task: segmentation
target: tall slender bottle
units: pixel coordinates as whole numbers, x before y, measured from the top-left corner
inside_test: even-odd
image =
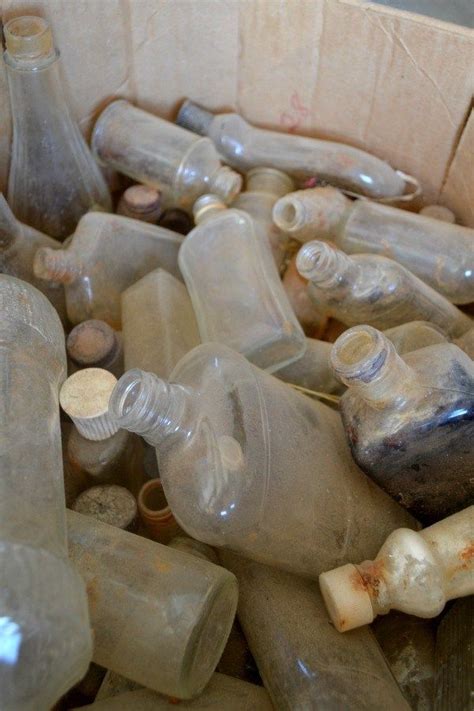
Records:
[[[66,362],[63,330],[56,313],[46,298],[32,286],[13,277],[0,274],[1,345],[0,366],[0,459],[2,463],[0,474],[0,705],[5,710],[46,711],[76,682],[84,676],[91,658],[92,644],[84,586],[67,558],[65,509],[58,399],[59,388],[66,375]]]
[[[277,226],[299,240],[329,239],[347,254],[366,253],[380,254],[395,260],[454,303],[461,304],[474,302],[474,229],[452,224],[423,215],[367,200],[351,201],[335,188],[327,187],[298,191],[280,198],[273,208],[273,217]]]
[[[8,75],[13,123],[13,140],[8,189],[8,200],[17,218],[52,237],[63,239],[73,232],[80,217],[95,205],[107,210],[111,210],[111,199],[103,176],[69,111],[59,71],[59,52],[54,48],[50,26],[42,17],[25,16],[10,20],[4,27],[6,50],[4,57]]]

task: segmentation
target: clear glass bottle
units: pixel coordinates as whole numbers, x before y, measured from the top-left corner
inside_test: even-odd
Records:
[[[433,324],[425,321],[413,321],[385,330],[384,334],[393,344],[398,354],[401,355],[429,346],[437,344],[446,343],[448,340],[441,329]]]
[[[373,253],[394,259],[453,303],[462,304],[474,301],[474,229],[441,221],[423,215],[367,200],[351,201],[335,188],[326,187],[299,191],[280,198],[273,208],[273,219],[278,227],[300,240],[329,239],[347,254]]]
[[[235,112],[215,115],[187,99],[182,106],[177,117],[177,123],[187,129],[212,139],[220,155],[234,168],[244,172],[262,165],[267,165],[285,172],[301,182],[313,177],[374,197],[391,197],[403,194],[406,185],[403,177],[382,160],[363,151],[344,144],[256,128]]]
[[[246,174],[246,190],[238,195],[232,204],[233,208],[242,210],[252,217],[260,239],[268,241],[277,267],[280,269],[285,258],[288,241],[288,237],[273,223],[272,212],[275,202],[282,196],[294,190],[294,182],[290,177],[281,171],[266,167],[257,167]]]
[[[123,348],[121,335],[103,321],[91,319],[79,324],[72,329],[67,338],[66,343],[67,354],[71,362],[68,369],[71,374],[80,368],[96,367],[105,369],[119,377],[124,371]]]
[[[62,244],[33,228],[21,223],[13,214],[4,196],[0,192],[0,273],[9,274],[30,283],[42,292],[54,306],[64,326],[67,322],[65,296],[62,284],[49,284],[36,277],[33,270],[33,263],[36,250],[42,247],[47,247],[58,250]]]
[[[312,577],[326,568],[328,561],[358,559],[376,550],[389,532],[400,525],[413,525],[409,515],[361,473],[351,458],[338,413],[321,403],[308,398],[251,364],[243,356],[220,344],[206,344],[196,348],[181,360],[170,376],[171,383],[139,370],[128,371],[119,381],[110,399],[109,413],[119,426],[138,433],[156,447],[160,474],[167,500],[179,524],[191,536],[211,545],[228,548],[254,559]]]
[[[295,314],[307,337],[312,338],[318,338],[322,336],[328,324],[328,317],[324,308],[319,307],[309,295],[308,290],[308,280],[303,278],[299,273],[296,267],[296,254],[290,261],[284,274],[282,282],[290,304]]]
[[[160,478],[156,478],[148,481],[143,485],[138,495],[138,511],[142,522],[150,538],[166,545],[176,536],[181,532],[181,530],[169,506],[164,493],[162,484]]]
[[[185,286],[169,273],[162,269],[158,269],[151,272],[124,291],[121,298],[122,308],[122,326],[125,369],[138,368],[155,373],[161,377],[168,377],[180,358],[201,342],[192,304]]]
[[[179,254],[179,264],[193,304],[202,342],[213,341],[225,344],[243,354],[259,367],[272,371],[303,355],[306,344],[304,334],[288,301],[272,256],[269,244],[259,238],[251,217],[239,210],[227,209],[217,196],[205,195],[195,203],[194,214],[197,227],[186,237]]]
[[[357,631],[348,638],[341,636],[329,623],[324,603],[313,582],[239,557],[221,549],[219,556],[224,566],[236,575],[239,586],[238,616],[266,687],[276,710],[282,711],[307,711],[312,708],[327,711],[374,711],[383,698],[384,708],[394,711],[408,711],[409,707],[398,688],[372,632],[368,628]]]
[[[118,331],[121,327],[120,296],[125,289],[153,269],[162,267],[179,278],[180,274],[177,263],[178,252],[183,240],[181,236],[166,229],[120,216],[96,212],[90,212],[81,219],[71,241],[65,249],[55,250],[46,247],[38,250],[34,262],[34,272],[36,276],[50,283],[64,284],[68,316],[73,325],[89,319],[103,320]]]
[[[41,17],[23,16],[11,20],[4,25],[6,48],[4,58],[7,69],[13,122],[13,139],[8,188],[8,200],[17,218],[54,238],[64,239],[73,232],[80,217],[95,205],[107,210],[111,210],[111,199],[104,178],[76,124],[71,118],[59,72],[59,54],[54,47],[50,25]]]
[[[58,398],[59,387],[66,375],[66,361],[63,330],[57,314],[47,299],[32,286],[11,276],[0,275],[1,345],[1,398],[0,457],[2,463],[0,477],[0,693],[2,710],[47,711],[70,687],[84,676],[91,658],[92,644],[84,586],[67,559],[65,508]]]
[[[355,461],[380,486],[421,521],[432,522],[451,514],[474,501],[474,374],[474,362],[456,346],[448,343],[434,345],[406,354],[403,358],[397,354],[393,345],[382,333],[368,326],[361,326],[347,330],[335,343],[331,355],[334,372],[348,388],[340,403],[342,418]]]
[[[70,557],[87,584],[92,626],[94,630],[94,661],[151,689],[180,698],[190,698],[200,693],[210,679],[224,647],[232,625],[237,603],[237,584],[233,575],[215,565],[69,510],[67,516]]]
[[[131,186],[125,190],[121,197],[117,207],[117,214],[134,219],[140,220],[152,224],[156,224],[162,212],[162,204],[161,195],[159,191],[151,187],[139,184]]]
[[[208,138],[201,138],[182,128],[138,108],[124,100],[117,100],[109,104],[99,117],[95,125],[91,141],[93,151],[100,162],[146,185],[160,189],[164,187],[169,192],[172,203],[179,208],[190,208],[200,195],[211,192],[217,194],[226,202],[231,202],[241,189],[242,179],[239,174],[222,165],[215,147]]]
[[[136,529],[138,514],[137,501],[131,492],[123,486],[113,485],[97,485],[87,489],[78,496],[70,508],[80,514],[94,518],[103,523],[128,531],[132,531]]]
[[[381,255],[365,254],[348,255],[324,242],[312,241],[304,245],[299,251],[296,264],[300,274],[309,280],[308,292],[317,305],[325,308],[328,314],[348,325],[367,324],[383,330],[414,320],[428,321],[440,327],[449,336],[461,336],[473,326],[471,319],[445,298],[397,262]]]
[[[327,609],[336,628],[343,632],[371,623],[377,615],[386,614],[392,609],[425,618],[431,618],[439,615],[449,600],[474,594],[474,564],[472,535],[474,516],[474,505],[418,532],[404,528],[392,531],[374,560],[367,560],[357,565],[347,564],[319,575],[320,586]]]
[[[455,602],[445,615],[438,626],[436,642],[436,685],[434,711],[469,711],[472,707],[472,700],[474,695],[473,662],[474,618],[474,597],[470,596]]]

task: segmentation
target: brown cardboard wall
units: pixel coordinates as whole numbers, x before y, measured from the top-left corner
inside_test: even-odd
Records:
[[[0,0],[3,21],[26,12],[41,14],[50,20],[61,53],[73,109],[87,135],[97,111],[114,96],[126,97],[163,116],[172,118],[178,104],[186,95],[211,108],[236,108],[256,124],[345,141],[373,152],[421,180],[427,201],[437,201],[443,188],[442,200],[472,224],[474,217],[466,212],[459,189],[467,199],[469,159],[456,152],[465,150],[474,132],[472,128],[461,145],[459,138],[474,92],[474,33],[465,28],[355,0],[29,0]],[[0,71],[0,187],[5,185],[10,135],[8,98],[3,66]],[[462,162],[462,188],[457,173]]]

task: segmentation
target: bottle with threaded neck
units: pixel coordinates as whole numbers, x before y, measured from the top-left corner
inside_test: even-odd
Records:
[[[190,209],[197,198],[204,193],[212,192],[218,195],[226,202],[231,202],[240,191],[242,179],[239,174],[222,165],[212,141],[207,138],[200,138],[191,132],[140,109],[125,100],[115,100],[99,116],[94,128],[91,141],[93,152],[101,164],[109,166],[141,183],[159,189],[164,187],[170,194],[170,199],[176,207]]]
[[[4,56],[9,84],[13,126],[13,139],[8,188],[8,200],[16,216],[23,222],[55,238],[63,239],[73,232],[80,217],[96,204],[107,210],[111,210],[111,199],[103,176],[69,111],[59,72],[59,52],[54,48],[50,26],[42,17],[25,16],[10,20],[4,27],[6,49]]]
[[[162,211],[162,202],[161,193],[157,190],[151,187],[137,184],[130,187],[125,190],[120,199],[117,209],[117,213],[126,217],[139,220],[153,224],[157,223]]]
[[[103,320],[116,330],[121,328],[120,294],[129,286],[155,268],[162,267],[180,279],[177,257],[183,238],[179,235],[163,228],[121,216],[95,212],[90,212],[81,219],[73,236],[65,249],[55,250],[45,247],[36,252],[34,263],[34,274],[46,282],[63,284],[65,289],[67,310],[70,321],[75,324],[91,319]]]
[[[471,328],[472,322],[470,318],[436,291],[394,260],[379,255],[361,254],[350,256],[324,242],[312,241],[304,245],[299,251],[296,264],[301,275],[309,280],[308,293],[317,305],[325,308],[328,314],[348,325],[368,324],[382,330],[415,320],[424,320],[432,323],[444,330],[448,336],[455,337],[461,335]]]
[[[436,641],[436,685],[434,711],[469,711],[472,707],[472,699],[474,695],[474,681],[472,672],[473,662],[474,616],[474,597],[470,596],[456,601],[442,619],[438,627]]]
[[[188,100],[182,105],[177,118],[177,123],[187,129],[211,138],[219,152],[230,166],[244,172],[262,165],[267,165],[287,173],[301,183],[316,176],[320,179],[371,197],[391,197],[403,194],[406,185],[403,177],[382,160],[363,151],[344,144],[257,128],[251,125],[237,113],[215,114]]]
[[[352,460],[345,441],[339,415],[329,407],[310,399],[248,362],[243,356],[219,344],[205,344],[194,349],[178,363],[167,382],[152,374],[137,370],[128,371],[117,383],[109,403],[110,415],[119,426],[139,434],[156,447],[160,476],[168,503],[179,524],[189,535],[210,545],[228,548],[248,557],[312,577],[323,570],[326,561],[357,559],[357,551],[376,550],[387,533],[399,525],[412,525],[412,518],[359,471]]]
[[[401,356],[397,354],[393,345],[382,333],[368,326],[359,326],[344,332],[334,344],[331,357],[335,374],[348,388],[340,403],[343,421],[354,458],[360,467],[379,485],[421,521],[431,522],[453,513],[474,501],[474,483],[472,477],[474,465],[474,363],[461,349],[450,343],[433,345]]]
[[[91,658],[92,644],[84,585],[67,559],[65,508],[58,398],[59,388],[66,375],[66,361],[63,330],[57,314],[44,295],[29,284],[10,276],[0,275],[1,346],[0,355],[1,402],[0,455],[2,464],[0,474],[0,691],[2,711],[48,711],[61,695],[84,676]]]
[[[449,600],[474,594],[473,524],[474,506],[470,507],[418,532],[402,528],[391,533],[374,560],[367,560],[357,565],[348,564],[320,575],[319,582],[326,606],[336,629],[343,632],[371,623],[377,615],[386,614],[392,609],[425,618],[431,618],[439,615]]]
[[[254,222],[250,216],[241,210],[229,209],[215,195],[204,195],[195,203],[194,214],[197,225],[186,238],[179,253],[179,264],[192,301],[202,342],[212,341],[222,343],[245,355],[250,361],[262,368],[272,371],[298,358],[303,354],[306,344],[304,334],[290,305],[282,285],[268,242],[259,238]]]
[[[273,218],[277,226],[299,240],[329,239],[347,254],[368,253],[378,254],[394,259],[453,303],[462,304],[474,301],[474,229],[441,221],[430,217],[367,200],[351,201],[335,188],[327,187],[298,191],[280,198],[273,208]]]
[[[250,171],[246,176],[246,190],[240,193],[234,201],[232,207],[248,213],[252,218],[258,234],[259,239],[268,241],[277,267],[281,267],[286,254],[288,238],[274,223],[272,217],[273,207],[278,198],[294,190],[294,182],[289,176],[282,172],[271,168],[259,167]]]

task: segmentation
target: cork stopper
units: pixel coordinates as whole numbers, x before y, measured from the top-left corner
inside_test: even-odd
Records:
[[[295,184],[292,178],[284,172],[273,168],[265,167],[258,167],[249,171],[246,175],[246,192],[259,192],[273,195],[275,198],[279,198],[295,190]]]
[[[454,213],[448,208],[441,205],[428,205],[420,210],[419,214],[423,216],[442,221],[448,223],[454,224],[456,220]]]
[[[156,478],[145,483],[141,489],[138,496],[138,509],[140,517],[151,538],[156,541],[166,544],[179,533],[181,529],[175,519],[167,502],[160,479]]]
[[[10,20],[4,27],[4,33],[7,55],[16,60],[25,60],[29,61],[41,58],[47,58],[56,56],[50,26],[43,18],[35,16],[23,16]]]
[[[371,623],[375,619],[370,596],[365,587],[364,581],[356,566],[352,564],[348,564],[324,573],[319,576],[320,587],[327,610],[337,630],[343,632]]]
[[[115,360],[121,347],[119,340],[116,333],[108,324],[103,321],[92,319],[83,322],[73,328],[68,337],[66,342],[67,352],[70,358],[77,364],[83,367],[90,367],[105,368]]]
[[[203,136],[207,136],[214,117],[214,115],[209,111],[187,99],[182,105],[178,113],[175,123],[183,128]]]
[[[134,496],[124,487],[116,485],[99,485],[90,488],[80,494],[75,501],[71,508],[75,511],[84,515],[92,517],[101,522],[110,525],[115,526],[124,530],[132,530],[135,526],[137,518],[137,504]]]
[[[96,441],[107,439],[117,432],[120,427],[109,417],[108,410],[110,396],[117,382],[116,377],[106,370],[98,368],[88,368],[78,371],[69,377],[62,386],[60,393],[60,404],[64,411],[70,416],[81,435],[87,439]]]
[[[193,209],[193,214],[196,225],[200,224],[221,211],[228,209],[221,198],[216,195],[210,194],[206,194],[198,198],[194,204]]]
[[[117,210],[117,214],[136,219],[149,223],[154,224],[158,221],[161,213],[161,195],[159,191],[154,188],[143,185],[134,185],[126,189],[120,199]]]

